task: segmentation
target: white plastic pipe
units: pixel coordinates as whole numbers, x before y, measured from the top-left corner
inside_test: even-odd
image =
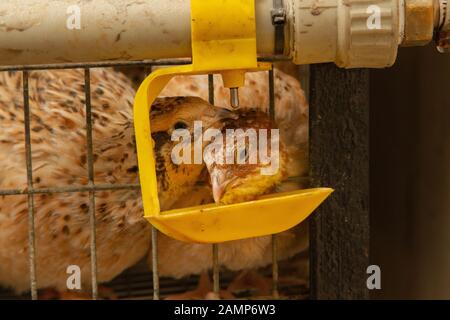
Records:
[[[97,0],[93,1],[61,0],[9,0],[0,2],[0,65],[82,62],[89,62],[111,60],[133,60],[189,57],[191,53],[190,26],[190,0]],[[258,49],[259,54],[272,54],[274,46],[274,31],[271,21],[272,0],[256,0]]]

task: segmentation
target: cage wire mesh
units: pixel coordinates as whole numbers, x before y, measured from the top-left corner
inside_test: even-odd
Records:
[[[38,287],[36,269],[36,248],[35,211],[34,196],[38,194],[47,194],[87,192],[89,196],[90,248],[92,299],[98,299],[99,295],[97,275],[97,251],[95,206],[96,192],[104,191],[131,190],[141,189],[139,184],[95,184],[94,177],[93,142],[92,129],[91,80],[90,69],[95,68],[120,68],[139,67],[147,73],[151,72],[152,68],[177,65],[190,64],[191,59],[162,59],[138,61],[86,63],[74,63],[0,67],[0,72],[15,71],[22,71],[23,102],[26,162],[26,175],[27,187],[23,189],[6,189],[0,190],[0,196],[26,195],[28,204],[28,252],[30,287],[30,293],[19,296],[13,296],[8,290],[0,288],[0,299],[16,298],[38,300]],[[88,180],[87,185],[69,186],[60,186],[44,188],[34,188],[33,181],[32,148],[30,122],[29,72],[33,71],[57,69],[74,69],[79,68],[84,69],[84,87],[86,119],[87,174]],[[151,232],[152,246],[152,273],[151,276],[143,261],[124,272],[108,284],[114,291],[119,299],[151,299],[158,300],[162,296],[191,290],[195,287],[198,276],[192,276],[179,280],[166,278],[160,279],[158,268],[158,230],[152,226]],[[221,270],[219,258],[220,244],[212,244],[212,274],[214,294],[218,296],[221,288],[230,283],[234,275],[231,271]],[[272,298],[280,298],[280,286],[279,279],[280,268],[278,258],[277,235],[272,235],[272,265],[262,270],[263,275],[272,277]],[[286,285],[282,286],[285,297],[295,299],[308,297],[308,285],[304,284]],[[275,119],[276,106],[275,101],[275,83],[274,70],[270,69],[268,73],[269,91],[269,103],[268,110],[271,120]],[[208,97],[209,103],[214,105],[214,78],[211,73],[208,77]],[[260,61],[276,62],[281,61],[289,61],[286,57],[278,56],[259,58]],[[289,177],[290,181],[302,181],[308,185],[308,177]],[[301,78],[303,84],[307,90],[307,72],[303,72]],[[284,266],[285,272],[290,273],[288,260]],[[244,298],[248,297],[244,291],[236,298]]]

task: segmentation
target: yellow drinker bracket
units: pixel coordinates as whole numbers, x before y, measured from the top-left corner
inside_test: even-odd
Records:
[[[150,109],[154,101],[170,80],[177,75],[209,74],[217,73],[222,75],[225,87],[235,88],[244,86],[245,73],[271,69],[271,63],[260,63],[257,60],[256,41],[255,0],[191,0],[192,64],[161,69],[150,74],[142,83],[137,92],[134,104],[134,120],[141,188],[145,217],[162,232],[178,240],[205,243],[215,243],[277,233],[284,231],[298,224],[311,214],[331,193],[333,189],[321,188],[296,191],[265,196],[258,200],[230,205],[212,204],[160,212],[154,155],[153,150],[154,144],[151,138]]]

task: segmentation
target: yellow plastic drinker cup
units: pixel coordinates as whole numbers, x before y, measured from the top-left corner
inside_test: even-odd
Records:
[[[134,105],[134,119],[140,179],[145,218],[162,232],[178,240],[201,243],[215,243],[278,233],[291,228],[304,220],[334,191],[328,188],[316,188],[264,196],[257,200],[229,205],[211,204],[161,212],[158,197],[157,182],[153,149],[154,144],[151,138],[150,109],[154,101],[173,76],[180,75],[207,74],[221,74],[227,88],[236,88],[244,86],[245,73],[272,69],[271,63],[261,63],[257,62],[256,39],[255,10],[254,0],[191,0],[192,64],[161,69],[152,73],[143,81],[136,95]]]

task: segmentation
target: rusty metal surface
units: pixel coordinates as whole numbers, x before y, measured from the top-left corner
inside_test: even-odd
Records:
[[[435,22],[435,15],[434,0],[405,0],[405,18],[404,39],[402,43],[403,46],[414,46],[425,45],[433,39],[433,35]]]

